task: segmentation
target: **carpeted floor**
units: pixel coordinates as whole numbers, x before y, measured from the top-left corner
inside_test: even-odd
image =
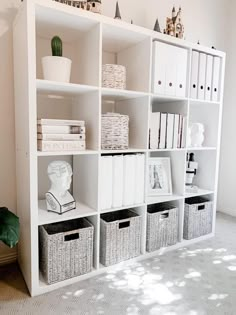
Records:
[[[137,263],[122,270],[118,266],[114,271],[83,282],[78,283],[48,294],[34,298],[30,298],[21,275],[16,265],[6,266],[0,269],[0,315],[26,314],[55,315],[53,314],[99,315],[236,315],[236,219],[220,214],[217,219],[217,234],[215,238],[190,247],[179,250],[141,262]]]

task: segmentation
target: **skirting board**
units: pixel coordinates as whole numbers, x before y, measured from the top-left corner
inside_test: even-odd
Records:
[[[0,258],[0,266],[12,263],[16,261],[17,259],[17,252],[15,252],[5,255],[1,255]]]

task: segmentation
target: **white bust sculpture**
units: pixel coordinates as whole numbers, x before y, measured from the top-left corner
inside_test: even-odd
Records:
[[[49,190],[46,194],[47,210],[62,214],[65,212],[72,210],[76,208],[75,200],[69,191],[72,179],[72,169],[70,164],[64,161],[52,161],[48,166],[48,170],[47,170],[49,178],[51,182],[51,186]]]
[[[202,147],[203,144],[205,139],[205,134],[204,136],[205,129],[203,124],[199,123],[192,123],[191,125],[190,123],[189,130],[191,142],[191,146],[194,147]],[[189,143],[189,138],[188,141]]]

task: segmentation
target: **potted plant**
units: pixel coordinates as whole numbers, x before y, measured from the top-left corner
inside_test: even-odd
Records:
[[[17,244],[19,240],[19,218],[14,214],[7,209],[8,208],[2,207],[4,208],[0,208],[0,241],[1,241],[11,248],[15,247]]]
[[[71,68],[72,61],[68,58],[62,57],[63,51],[63,46],[62,41],[59,36],[54,36],[51,41],[52,56],[46,56],[42,58],[42,62],[44,79],[47,80],[62,82],[66,82],[66,83],[70,82]]]

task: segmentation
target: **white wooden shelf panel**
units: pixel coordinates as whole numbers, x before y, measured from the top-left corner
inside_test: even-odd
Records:
[[[73,96],[80,95],[98,90],[98,87],[95,87],[86,85],[82,85],[70,83],[64,83],[52,81],[37,79],[36,86],[37,84],[37,92],[41,94],[51,94],[62,95],[69,95]]]
[[[184,197],[180,195],[172,195],[168,196],[151,196],[147,197],[147,205],[157,204],[159,203],[175,201],[184,199]]]
[[[117,89],[107,88],[102,88],[102,96],[104,100],[108,100],[119,101],[124,100],[131,99],[148,96],[149,95],[148,93],[133,91]]]
[[[186,198],[190,198],[194,197],[207,195],[210,194],[214,194],[214,191],[210,190],[202,189],[198,189],[198,192],[196,193],[185,193],[184,197]]]
[[[186,151],[186,148],[171,148],[173,149],[169,148],[171,149],[150,149],[147,151],[151,153],[154,152],[176,152],[174,151],[178,152],[182,152]]]
[[[206,104],[211,105],[218,105],[216,106],[220,105],[220,102],[216,102],[203,100],[195,99],[189,99],[190,105],[199,105],[203,104],[208,105]]]
[[[146,206],[146,203],[140,203],[142,204],[137,204],[125,206],[117,207],[109,209],[103,210],[100,211],[101,214],[106,213],[117,211],[122,210],[134,208]]]
[[[188,99],[189,98],[184,97],[180,97],[174,96],[163,95],[151,94],[152,98],[153,101],[163,103],[177,102],[182,101],[186,101],[187,103]]]
[[[144,153],[148,150],[144,149],[140,149],[130,148],[129,149],[121,150],[101,150],[100,153],[103,154],[122,154],[137,153]]]
[[[98,213],[97,211],[82,203],[78,202],[76,204],[76,209],[65,213],[61,215],[58,214],[53,212],[49,212],[47,211],[46,202],[45,200],[39,200],[38,205],[38,225],[50,224],[53,223],[66,221],[74,219],[97,215]]]
[[[85,150],[81,151],[66,151],[48,152],[44,152],[38,151],[37,153],[38,157],[56,156],[64,156],[87,155],[94,155],[98,154],[98,151],[94,150]]]
[[[188,147],[187,150],[190,151],[214,151],[218,149],[215,147],[206,147],[202,146],[204,147]]]

